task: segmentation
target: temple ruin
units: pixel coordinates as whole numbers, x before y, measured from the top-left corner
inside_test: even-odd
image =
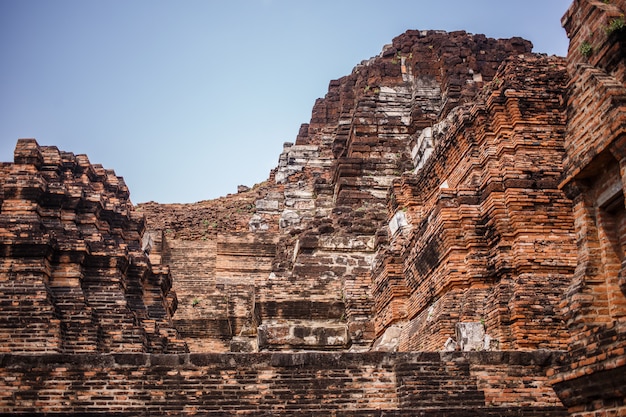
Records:
[[[297,138],[285,145],[266,181],[215,200],[186,204],[132,203],[124,179],[87,158],[24,138],[17,141],[13,160],[0,166],[0,415],[200,415],[467,416],[626,416],[626,67],[626,0],[575,0],[561,21],[571,43],[566,58],[533,53],[531,43],[521,38],[495,39],[469,33],[409,30],[384,47],[380,54],[357,65],[349,75],[330,82],[326,96],[315,101],[310,122],[302,125]]]

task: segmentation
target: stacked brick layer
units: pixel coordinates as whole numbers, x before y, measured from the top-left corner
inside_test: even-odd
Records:
[[[530,54],[530,44],[522,39],[496,40],[463,32],[409,31],[393,40],[380,55],[358,65],[350,75],[331,82],[326,97],[316,102],[310,124],[303,125],[295,143],[286,143],[269,181],[218,200],[187,205],[145,204],[134,211],[122,180],[86,159],[28,140],[19,140],[13,164],[0,165],[0,304],[3,313],[0,319],[0,413],[160,415],[198,414],[290,415],[294,413],[344,415],[560,415],[623,415],[626,392],[626,216],[624,189],[626,167],[624,31],[625,1],[576,0],[562,21],[571,40],[568,60]],[[182,352],[188,348],[196,352],[279,350],[495,350],[499,352],[445,353],[336,353],[144,354]],[[140,211],[146,214],[150,231],[145,234]],[[180,294],[179,310],[172,320],[177,300],[171,286]]]
[[[3,308],[0,320],[0,352],[63,352],[67,353],[124,351],[147,352],[177,352],[187,350],[172,326],[171,315],[175,307],[175,294],[170,293],[171,279],[167,268],[153,269],[142,249],[144,219],[134,211],[124,182],[111,171],[90,163],[84,155],[76,156],[53,147],[41,147],[33,140],[20,140],[16,146],[14,164],[5,164],[0,182],[0,304]]]
[[[377,332],[381,333],[391,323],[407,320],[400,343],[401,350],[441,350],[447,339],[455,337],[455,324],[459,322],[483,322],[497,349],[560,349],[565,347],[565,326],[558,316],[558,305],[576,264],[571,206],[563,192],[558,189],[565,127],[565,111],[563,97],[567,80],[564,60],[556,57],[523,56],[507,59],[496,74],[495,80],[471,106],[457,107],[454,114],[438,126],[442,133],[434,137],[433,153],[416,171],[395,181],[389,201],[390,215],[403,218],[406,225],[393,233],[388,244],[380,244],[380,252],[375,262],[374,289],[377,308]]]
[[[570,78],[568,101],[568,116],[563,179],[561,186],[573,203],[577,249],[577,267],[566,290],[562,305],[562,312],[568,328],[568,362],[565,366],[550,372],[555,390],[572,415],[584,417],[602,415],[626,415],[626,211],[624,198],[626,187],[626,109],[624,105],[626,94],[625,26],[626,0],[603,2],[587,0],[576,0],[571,6],[562,21],[570,40],[568,55],[568,70]]]
[[[456,353],[309,353],[239,354],[187,354],[171,355],[122,353],[109,355],[85,354],[68,357],[60,355],[0,355],[0,413],[43,415],[70,413],[85,415],[132,415],[136,416],[223,415],[278,416],[326,414],[336,416],[566,416],[552,390],[536,388],[546,368],[554,364],[555,357],[547,353],[494,352]]]
[[[252,312],[257,331],[246,331],[246,337],[257,336],[257,349],[368,349],[382,330],[376,329],[374,317],[387,316],[382,328],[407,315],[404,308],[388,302],[384,307],[372,293],[371,264],[381,246],[376,243],[384,235],[388,217],[386,201],[389,187],[401,174],[414,168],[412,153],[415,140],[423,129],[449,117],[459,106],[472,101],[494,76],[502,61],[510,56],[531,51],[531,43],[519,38],[498,40],[464,32],[408,31],[383,49],[380,55],[358,65],[350,75],[331,81],[327,95],[315,103],[310,123],[303,125],[294,143],[286,143],[277,168],[271,173],[269,181],[215,202],[202,202],[191,205],[159,205],[152,203],[139,207],[147,216],[149,228],[163,236],[161,259],[170,262],[176,292],[182,300],[177,327],[187,338],[192,350],[241,348],[241,342],[226,324],[233,321],[226,303],[214,302],[209,310],[187,307],[194,300],[211,299],[218,273],[209,257],[205,263],[196,256],[197,250],[176,249],[196,245],[185,241],[207,241],[196,244],[212,253],[209,242],[219,241],[221,234],[247,232],[249,238],[260,242],[276,239],[274,258],[268,273],[262,268],[239,274],[240,285],[249,285],[250,303],[241,307]],[[386,276],[378,281],[407,297],[408,292],[398,278]],[[193,325],[219,318],[223,325],[204,328],[205,341],[191,331]],[[242,254],[236,262],[251,262],[253,253]],[[222,297],[242,288],[224,287]],[[204,290],[193,282],[207,282]]]

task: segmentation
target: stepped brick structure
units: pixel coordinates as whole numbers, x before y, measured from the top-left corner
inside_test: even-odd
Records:
[[[314,104],[310,123],[303,124],[295,141],[287,143],[267,181],[215,200],[188,204],[131,204],[123,180],[85,158],[27,139],[18,140],[13,163],[0,164],[0,414],[161,415],[267,415],[320,414],[359,416],[617,416],[626,414],[626,222],[624,192],[626,166],[623,103],[626,94],[624,48],[626,1],[575,0],[562,20],[571,42],[567,59],[531,53],[532,45],[521,38],[493,39],[464,32],[408,31],[394,39],[379,55],[357,65],[350,75],[330,82],[328,93]]]
[[[163,237],[165,252],[158,254],[162,260],[181,251],[187,254],[189,245],[201,245],[201,254],[215,253],[223,236],[221,224],[228,223],[228,233],[248,233],[248,238],[263,246],[269,235],[275,236],[274,262],[269,272],[262,267],[247,267],[247,283],[256,295],[248,298],[248,321],[257,325],[237,335],[224,323],[234,320],[228,313],[229,307],[222,302],[220,311],[204,312],[204,321],[222,317],[223,325],[195,334],[193,341],[217,348],[216,339],[234,343],[221,343],[224,350],[290,349],[367,350],[388,325],[407,317],[396,317],[377,330],[376,325],[389,307],[372,288],[371,264],[387,259],[383,252],[389,214],[387,209],[388,189],[401,173],[415,170],[412,154],[423,131],[459,112],[460,106],[469,105],[483,89],[491,92],[490,81],[506,57],[530,52],[531,44],[523,39],[497,40],[464,32],[408,31],[386,46],[380,55],[358,65],[350,75],[331,82],[327,96],[315,102],[310,123],[302,126],[295,143],[286,143],[278,165],[267,182],[224,201],[239,201],[235,213],[217,213],[225,204],[200,203],[186,206],[146,204],[139,207],[146,213],[149,228]],[[180,262],[169,262],[176,291],[180,298],[179,317],[200,309],[190,310],[189,305],[202,297],[193,283],[198,276],[208,287],[202,294],[206,299],[212,282],[221,278],[218,271],[188,257],[199,268],[179,270]],[[556,76],[555,97],[564,89],[563,61],[555,58],[553,64],[561,67]],[[243,251],[238,263],[257,262]],[[564,116],[562,107],[557,122],[563,132]],[[433,350],[442,347],[450,331],[438,345],[428,347]],[[196,221],[195,231],[189,231],[192,219]],[[195,341],[200,334],[211,340]],[[233,222],[224,222],[224,217],[233,216]],[[205,243],[188,243],[206,238]],[[449,324],[452,333],[455,324]]]
[[[171,317],[176,305],[175,293],[169,292],[172,282],[167,267],[152,267],[142,249],[141,238],[144,231],[144,219],[133,208],[128,198],[129,192],[122,178],[116,177],[114,172],[89,163],[87,156],[61,152],[55,147],[40,147],[33,139],[18,141],[14,163],[2,165],[0,232],[1,263],[0,286],[2,352],[51,352],[66,353],[99,352],[185,352],[187,347],[171,324]]]
[[[563,94],[567,79],[563,59],[552,57],[525,56],[508,58],[502,65],[491,87],[472,105],[457,107],[455,112],[420,135],[414,144],[415,172],[394,181],[389,206],[393,214],[392,221],[401,223],[386,246],[382,245],[374,277],[374,289],[381,314],[377,317],[378,333],[390,324],[407,319],[400,341],[401,350],[438,350],[450,338],[455,338],[455,324],[461,322],[483,322],[491,341],[500,349],[560,349],[565,347],[565,327],[555,312],[576,264],[571,205],[558,187],[561,166],[565,120]],[[419,150],[427,146],[433,148],[432,155],[425,160]]]

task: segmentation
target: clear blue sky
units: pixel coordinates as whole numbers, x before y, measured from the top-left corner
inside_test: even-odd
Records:
[[[568,42],[559,20],[570,5],[571,0],[300,0],[169,0],[0,0],[0,161],[11,161],[17,138],[35,137],[41,145],[53,145],[76,154],[86,153],[92,163],[100,163],[126,179],[133,202],[195,202],[236,192],[238,184],[252,185],[267,179],[270,170],[276,166],[283,142],[294,142],[300,125],[309,121],[314,100],[325,95],[329,81],[346,75],[361,61],[377,55],[391,39],[409,29],[464,30],[498,38],[521,36],[534,42],[534,51],[565,56]]]

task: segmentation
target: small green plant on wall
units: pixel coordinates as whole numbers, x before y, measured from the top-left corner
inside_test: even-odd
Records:
[[[626,27],[626,23],[624,19],[624,15],[620,15],[619,17],[612,19],[611,20],[607,26],[605,27],[605,31],[607,35],[610,35],[616,32],[621,31]]]
[[[585,41],[580,45],[579,49],[580,53],[585,57],[587,57],[591,56],[593,52],[593,48],[589,42]]]
[[[198,305],[199,305],[200,301],[198,298],[194,298],[192,301],[192,306],[195,307]]]

